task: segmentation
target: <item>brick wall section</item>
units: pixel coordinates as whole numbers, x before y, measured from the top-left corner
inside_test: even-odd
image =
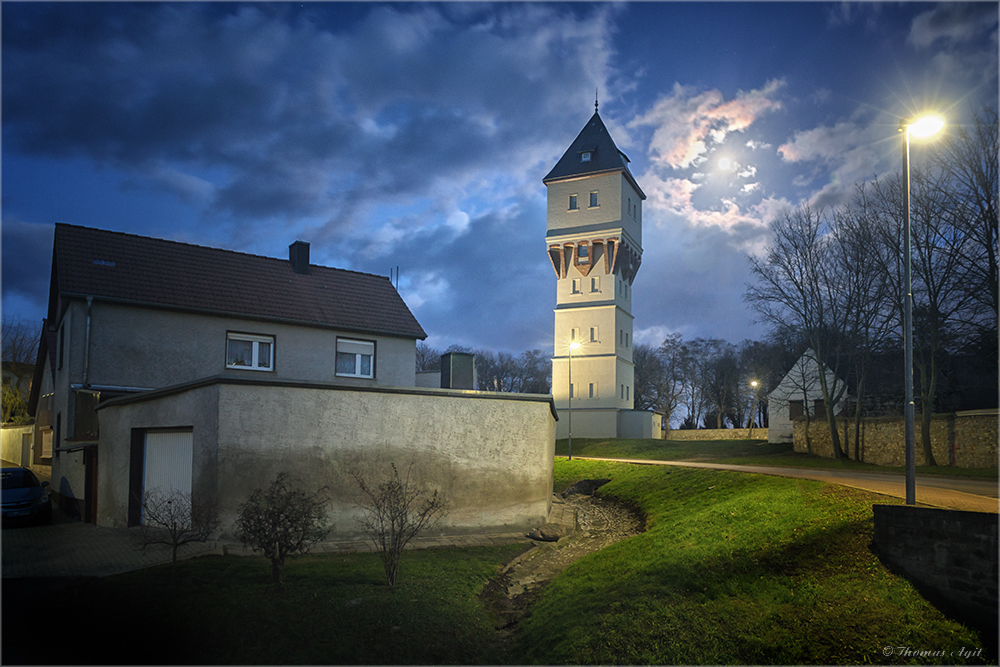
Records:
[[[936,415],[931,420],[931,440],[937,465],[952,465],[965,468],[996,468],[998,464],[998,412],[994,410]],[[881,417],[862,420],[859,459],[870,464],[888,466],[905,466],[905,426],[903,417]],[[811,419],[808,427],[813,454],[833,458],[833,452],[827,422]],[[838,420],[838,433],[851,458],[854,458],[855,431],[853,418]],[[805,419],[798,419],[794,425],[794,451],[807,452],[805,433]],[[926,465],[921,442],[920,421],[919,414],[916,419],[916,465]]]
[[[898,570],[917,585],[932,602],[948,606],[950,612],[977,626],[996,629],[998,617],[998,514],[958,511],[900,505],[875,505],[874,509],[874,547],[886,564]]]
[[[751,438],[749,429],[673,429],[665,431],[663,436],[665,440],[689,441],[706,440],[743,440]],[[768,429],[755,427],[752,432],[752,439],[768,440]]]

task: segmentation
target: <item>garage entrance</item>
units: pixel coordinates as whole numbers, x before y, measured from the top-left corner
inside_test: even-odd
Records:
[[[193,433],[191,429],[153,430],[135,429],[133,433],[130,472],[129,526],[142,524],[142,509],[146,494],[154,490],[162,497],[177,492],[190,495],[192,488],[193,466]]]

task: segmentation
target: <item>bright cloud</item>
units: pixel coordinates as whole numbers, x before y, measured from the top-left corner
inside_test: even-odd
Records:
[[[660,98],[649,111],[629,122],[630,127],[649,126],[655,128],[648,151],[656,163],[676,169],[689,167],[713,145],[721,144],[729,133],[746,130],[761,114],[782,108],[782,103],[776,96],[785,83],[782,79],[767,81],[763,88],[740,93],[732,100],[726,100],[719,90],[699,92],[694,88],[675,83],[671,94]]]

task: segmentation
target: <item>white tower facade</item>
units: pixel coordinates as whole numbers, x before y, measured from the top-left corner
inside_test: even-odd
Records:
[[[628,158],[616,146],[597,111],[543,181],[547,188],[547,243],[551,263],[557,277],[552,390],[559,416],[557,438],[568,437],[570,425],[569,407],[572,400],[572,435],[580,437],[641,437],[633,425],[642,422],[628,416],[633,407],[633,346],[632,285],[641,260],[642,201],[646,198],[628,168]]]

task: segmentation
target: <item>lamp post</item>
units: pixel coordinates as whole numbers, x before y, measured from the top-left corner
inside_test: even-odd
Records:
[[[919,138],[932,136],[944,126],[944,120],[939,116],[930,115],[917,118],[905,118],[900,121],[899,131],[903,133],[902,150],[902,167],[904,182],[905,216],[904,245],[904,318],[903,326],[904,346],[904,385],[905,395],[904,413],[905,435],[905,492],[907,505],[915,505],[915,410],[913,388],[912,280],[911,273],[911,207],[909,153],[911,134]]]
[[[751,385],[753,389],[753,396],[752,405],[750,413],[749,423],[748,428],[749,428],[748,439],[752,439],[753,426],[754,422],[755,413],[757,397],[757,393],[756,392],[758,384],[756,380],[751,381]]]
[[[568,375],[569,379],[568,420],[568,460],[572,460],[572,404],[573,396],[572,373],[572,354],[574,349],[579,349],[581,344],[575,341],[570,343],[569,348],[569,364]]]

